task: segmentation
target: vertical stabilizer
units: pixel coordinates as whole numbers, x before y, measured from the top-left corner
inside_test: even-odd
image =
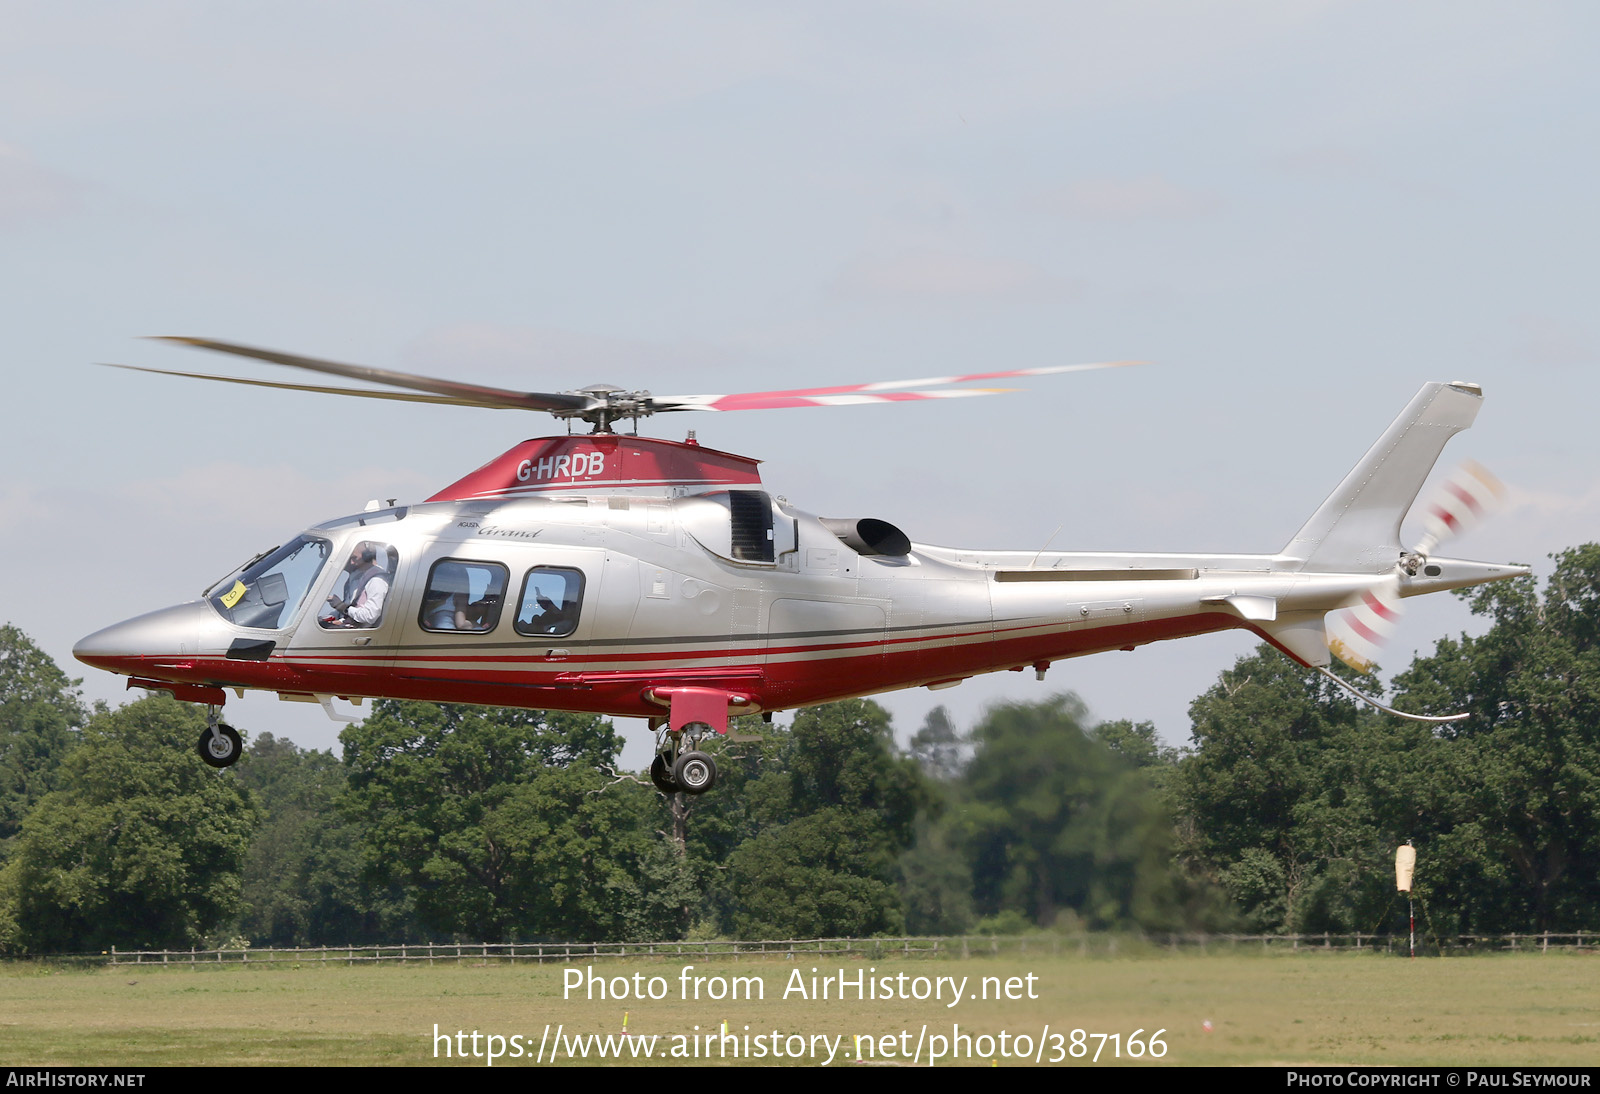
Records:
[[[1481,406],[1482,394],[1476,385],[1461,383],[1429,383],[1423,388],[1284,549],[1284,555],[1302,560],[1301,570],[1317,572],[1383,572],[1394,566],[1401,554],[1399,527],[1449,438],[1472,424]]]

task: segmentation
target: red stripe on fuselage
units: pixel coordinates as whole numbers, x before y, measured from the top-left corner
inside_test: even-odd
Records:
[[[762,709],[784,709],[1244,626],[1233,616],[1209,612],[1184,617],[1040,634],[1016,633],[1066,627],[1064,621],[1008,627],[990,637],[988,628],[882,641],[779,647],[786,654],[860,651],[828,660],[825,668],[805,659],[760,662],[775,651],[752,648],[674,652],[672,659],[733,660],[731,664],[669,667],[660,663],[643,674],[637,669],[582,669],[585,660],[645,663],[668,659],[662,655],[624,652],[558,660],[524,659],[529,669],[469,668],[470,662],[504,664],[504,657],[464,655],[430,660],[440,668],[430,672],[427,663],[411,668],[402,652],[333,664],[322,654],[311,664],[289,657],[249,663],[218,658],[101,658],[98,665],[124,674],[229,687],[244,687],[292,693],[383,697],[542,709],[559,709],[635,717],[659,716],[660,707],[644,699],[642,681],[728,687],[750,695]],[[934,643],[917,649],[906,648],[917,642]],[[950,644],[962,636],[979,640]]]

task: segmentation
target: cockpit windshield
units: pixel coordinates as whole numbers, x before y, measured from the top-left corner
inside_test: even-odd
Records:
[[[332,545],[328,540],[303,534],[288,543],[252,560],[207,591],[206,598],[224,618],[241,627],[275,630],[288,625],[298,613],[301,604],[329,556]]]

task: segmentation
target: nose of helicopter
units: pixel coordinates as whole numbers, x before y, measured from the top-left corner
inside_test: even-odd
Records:
[[[196,640],[205,607],[204,601],[175,606],[142,615],[100,630],[81,639],[73,648],[73,656],[85,664],[115,672],[129,673],[151,659],[178,656],[196,651]]]

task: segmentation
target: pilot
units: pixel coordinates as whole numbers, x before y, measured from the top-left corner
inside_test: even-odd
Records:
[[[390,585],[389,575],[376,565],[377,545],[369,541],[361,541],[354,546],[345,570],[347,574],[344,597],[329,596],[327,602],[348,626],[373,627],[380,621]]]

